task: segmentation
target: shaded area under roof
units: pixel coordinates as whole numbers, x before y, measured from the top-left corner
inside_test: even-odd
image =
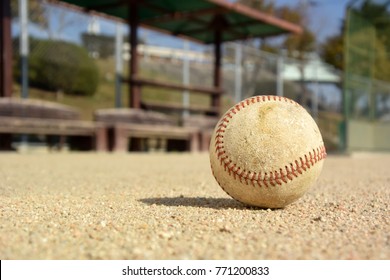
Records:
[[[286,33],[298,33],[302,31],[299,26],[253,9],[237,3],[230,3],[224,0],[184,0],[180,1],[174,0],[118,0],[114,1],[110,0],[61,0],[58,2],[65,2],[80,7],[85,11],[90,12],[97,12],[122,19],[127,21],[132,13],[131,9],[136,5],[139,24],[144,27],[156,30],[176,36],[186,37],[191,40],[206,44],[213,43],[215,39],[214,33],[212,31],[217,29],[221,31],[221,42],[239,40],[250,38],[258,38],[278,35]]]

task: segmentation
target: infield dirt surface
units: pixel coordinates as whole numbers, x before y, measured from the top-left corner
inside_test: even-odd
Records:
[[[380,154],[361,154],[353,156],[327,156],[320,179],[301,199],[283,209],[275,210],[246,207],[224,193],[211,175],[208,154],[127,154],[123,155],[80,153],[26,154],[0,153],[0,259],[390,259],[390,155]]]

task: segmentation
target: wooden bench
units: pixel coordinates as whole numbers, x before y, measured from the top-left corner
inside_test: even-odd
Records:
[[[131,94],[130,95],[130,107],[137,109],[152,109],[176,111],[180,111],[185,110],[193,112],[200,112],[212,116],[219,116],[221,107],[221,99],[224,91],[222,88],[214,86],[210,87],[187,85],[160,81],[133,76],[129,78],[121,78],[122,82],[129,84]],[[142,87],[149,87],[163,89],[168,89],[174,91],[179,91],[181,92],[186,91],[192,94],[207,96],[210,98],[210,106],[189,106],[186,108],[178,104],[169,104],[157,102],[146,102],[142,100]]]
[[[40,135],[46,136],[46,141],[50,140],[53,136],[60,136],[60,142],[59,149],[63,145],[65,136],[69,137],[78,149],[84,150],[93,149],[99,151],[106,151],[107,147],[107,138],[106,127],[100,123],[85,121],[80,120],[80,115],[78,111],[70,107],[51,102],[27,99],[29,100],[11,98],[0,98],[0,149],[4,150],[8,150],[12,149],[11,144],[13,134]]]
[[[120,108],[122,109],[100,109],[95,112],[95,120],[104,123],[109,129],[108,142],[109,140],[109,150],[117,152],[123,152],[128,150],[133,151],[138,151],[145,150],[145,140],[150,139],[162,140],[166,141],[166,150],[171,151],[175,150],[180,151],[190,151],[194,152],[199,150],[199,129],[178,127],[175,122],[167,116],[165,114],[137,109]]]
[[[209,147],[212,132],[217,122],[221,112],[222,98],[224,91],[219,85],[219,79],[216,75],[214,80],[215,82],[213,87],[186,85],[149,79],[138,77],[137,75],[133,75],[128,78],[122,78],[122,82],[128,83],[130,91],[130,106],[137,109],[141,108],[147,110],[163,112],[169,114],[173,114],[179,115],[179,120],[178,122],[182,128],[197,131],[198,135],[197,143],[198,143],[200,151],[207,151]],[[210,97],[210,102],[208,106],[189,105],[175,104],[167,102],[154,102],[142,100],[142,88],[145,87],[159,88],[182,92],[187,91],[188,93],[206,96]],[[181,119],[182,112],[187,112],[191,114],[199,114],[200,117],[196,116],[192,119],[190,118],[185,120]]]
[[[141,105],[145,110],[158,111],[158,112],[171,113],[173,112],[181,115],[183,111],[186,111],[192,114],[206,114],[211,116],[219,114],[218,113],[218,108],[211,107],[207,106],[198,106],[194,105],[190,106],[183,106],[182,104],[172,103],[152,102],[148,102],[142,101]]]

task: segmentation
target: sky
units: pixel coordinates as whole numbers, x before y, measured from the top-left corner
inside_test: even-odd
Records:
[[[310,29],[316,33],[320,41],[326,40],[326,38],[339,32],[343,20],[345,16],[345,11],[347,4],[352,0],[306,0],[305,2],[309,4]],[[276,0],[275,2],[277,6],[284,5],[295,5],[300,1],[288,0]]]

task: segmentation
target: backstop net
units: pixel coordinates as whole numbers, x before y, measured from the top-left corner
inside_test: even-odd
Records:
[[[341,130],[342,148],[349,150],[390,150],[390,28],[390,1],[358,0],[351,1],[348,9],[345,23],[344,52],[345,65],[344,74],[344,82],[343,107],[345,119],[344,125]]]
[[[388,1],[369,1],[354,1],[347,11],[344,51],[345,56],[344,97],[344,112],[347,119],[356,119],[374,121],[390,121],[390,15]]]

